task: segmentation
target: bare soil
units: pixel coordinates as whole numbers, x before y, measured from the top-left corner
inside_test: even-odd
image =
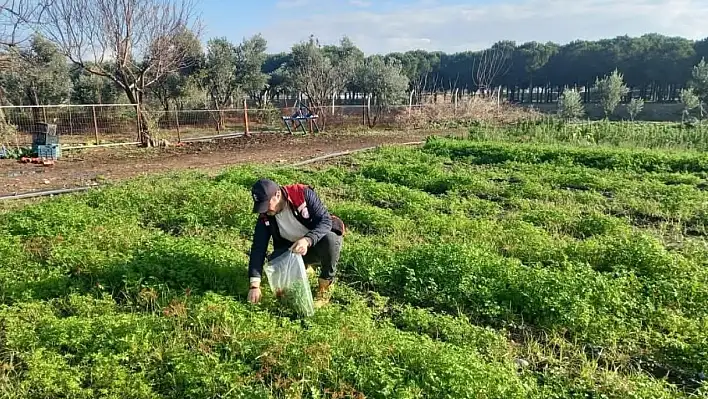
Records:
[[[224,139],[207,142],[194,142],[181,147],[152,148],[120,147],[98,148],[66,151],[53,167],[21,163],[16,160],[0,160],[0,195],[9,195],[39,190],[81,187],[116,181],[148,174],[177,170],[197,170],[215,173],[229,166],[244,163],[291,163],[339,151],[352,150],[384,144],[392,144],[423,140],[431,134],[441,134],[423,131],[368,134],[319,134],[315,136],[293,136],[285,134],[256,134],[249,138]]]

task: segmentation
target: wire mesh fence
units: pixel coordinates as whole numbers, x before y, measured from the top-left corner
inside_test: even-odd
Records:
[[[5,124],[11,126],[16,133],[16,140],[19,145],[27,145],[31,143],[33,134],[39,129],[38,123],[47,123],[56,125],[56,131],[64,144],[91,144],[113,142],[135,141],[138,128],[135,107],[123,105],[92,105],[90,106],[30,106],[0,107],[4,118]]]
[[[88,145],[137,142],[140,125],[138,121],[138,109],[132,104],[88,105],[14,106],[0,107],[0,123],[13,128],[14,139],[4,141],[14,141],[21,146],[32,144],[32,135],[42,123],[54,124],[63,145]],[[271,108],[235,108],[216,110],[205,109],[201,110],[140,110],[151,130],[151,135],[173,142],[212,135],[249,132],[288,132],[282,117],[292,116],[296,110],[292,107]],[[319,130],[350,129],[375,126],[382,128],[403,128],[407,123],[406,118],[420,106],[391,106],[384,109],[363,105],[336,105],[314,110],[317,116],[315,122]],[[315,127],[305,122],[304,131],[309,131]],[[293,132],[303,130],[297,123]]]

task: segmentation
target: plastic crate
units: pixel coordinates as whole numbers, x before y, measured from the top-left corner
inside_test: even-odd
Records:
[[[34,151],[37,151],[38,146],[45,145],[59,144],[59,137],[57,134],[57,124],[37,123],[36,122],[35,127],[33,134],[32,147]]]
[[[61,144],[50,144],[48,145],[38,145],[36,150],[38,158],[59,159],[61,156]]]
[[[37,133],[34,138],[34,142],[36,145],[40,145],[59,144],[59,136],[57,135],[46,133]]]

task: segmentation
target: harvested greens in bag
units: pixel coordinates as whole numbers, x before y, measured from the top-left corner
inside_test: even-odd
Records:
[[[314,303],[304,263],[302,256],[289,250],[267,262],[269,263],[264,269],[271,289],[280,300],[287,306],[291,308],[298,313],[307,316],[312,316],[314,313]]]

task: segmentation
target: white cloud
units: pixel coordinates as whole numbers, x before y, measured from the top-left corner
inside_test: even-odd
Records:
[[[331,7],[331,0],[311,1],[314,14],[299,14],[297,18],[275,19],[261,31],[269,42],[270,51],[286,51],[295,43],[307,39],[312,33],[323,43],[335,43],[345,34],[368,54],[415,49],[438,50],[450,52],[480,49],[500,40],[514,40],[520,43],[533,40],[565,43],[576,39],[593,40],[623,35],[637,36],[652,32],[698,39],[708,36],[708,0],[529,0],[511,1],[503,0],[487,5],[442,5],[434,0],[421,0],[409,6],[403,6],[383,1],[366,10],[343,5],[339,9]],[[367,3],[367,0],[349,0],[349,3]],[[284,3],[300,3],[308,0],[292,0]]]

